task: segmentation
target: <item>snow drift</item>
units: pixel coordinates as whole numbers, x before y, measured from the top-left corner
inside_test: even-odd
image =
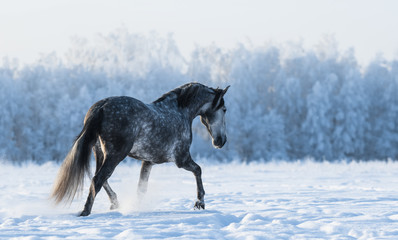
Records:
[[[47,163],[43,165],[25,164],[19,167],[11,164],[0,164],[0,173],[2,177],[0,184],[0,239],[108,239],[112,238],[119,239],[398,239],[398,198],[397,187],[398,163],[394,162],[331,163],[297,162],[272,162],[264,164],[215,164],[208,160],[201,159],[198,163],[202,166],[204,185],[206,192],[206,210],[194,212],[193,207],[196,194],[195,180],[191,173],[177,168],[172,163],[154,166],[149,182],[148,192],[143,202],[136,201],[136,188],[140,168],[139,164],[122,162],[116,169],[109,182],[118,195],[122,208],[114,211],[109,210],[110,203],[105,191],[99,192],[90,217],[78,217],[88,192],[88,183],[82,197],[74,200],[70,206],[59,206],[55,208],[48,199],[59,164]]]

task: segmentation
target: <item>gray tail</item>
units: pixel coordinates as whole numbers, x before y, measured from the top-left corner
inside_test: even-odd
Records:
[[[51,196],[57,204],[62,201],[71,202],[75,196],[78,190],[82,190],[84,179],[84,174],[89,173],[91,149],[97,139],[102,120],[103,113],[102,112],[102,106],[93,106],[89,111],[86,117],[83,129],[77,137],[71,149],[65,159],[59,171]]]

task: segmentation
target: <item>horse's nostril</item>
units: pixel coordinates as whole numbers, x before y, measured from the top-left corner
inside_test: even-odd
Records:
[[[220,137],[217,137],[217,138],[213,140],[213,142],[214,146],[218,148],[222,148],[226,141],[226,140],[225,136],[224,138]]]

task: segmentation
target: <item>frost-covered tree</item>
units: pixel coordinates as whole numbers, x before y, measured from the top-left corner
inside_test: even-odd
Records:
[[[368,104],[363,83],[360,73],[357,71],[353,70],[345,79],[341,90],[336,98],[335,105],[335,110],[336,112],[334,126],[332,134],[333,142],[333,150],[336,159],[341,159],[347,158],[354,159],[363,159],[365,156],[365,135],[369,128]]]
[[[374,139],[374,150],[378,158],[387,159],[389,158],[396,159],[398,158],[398,63],[395,60],[389,67],[392,69],[386,73],[386,70],[378,69],[385,74],[383,79],[383,83],[385,84],[383,89],[379,89],[380,93],[379,106],[379,116],[374,116],[373,120],[377,127],[374,131],[375,134],[378,134],[378,138]]]
[[[6,57],[3,61],[3,65],[0,69],[0,159],[15,158],[19,156],[19,152],[16,145],[15,129],[20,128],[15,125],[15,120],[14,116],[16,116],[20,110],[19,107],[21,99],[18,96],[19,91],[18,86],[18,82],[14,78],[14,74],[16,70],[16,64],[12,64]]]
[[[366,145],[366,152],[365,154],[369,159],[382,158],[386,159],[385,148],[381,146],[387,146],[386,139],[383,139],[383,133],[387,122],[385,118],[390,102],[388,102],[385,96],[388,88],[392,87],[391,84],[393,82],[389,71],[386,67],[383,59],[377,59],[367,67],[364,77],[365,93],[369,102],[369,121],[370,129],[366,133],[365,139]]]
[[[333,142],[332,136],[334,125],[334,93],[337,83],[337,76],[331,73],[324,81],[316,83],[307,99],[307,115],[303,125],[303,131],[306,135],[305,142],[306,146],[305,147],[308,154],[316,159],[322,160],[320,159],[333,160],[334,155],[332,146]]]
[[[197,46],[192,53],[188,68],[187,74],[191,81],[200,82],[207,84],[213,83],[214,84],[224,84],[228,81],[230,72],[231,64],[231,60],[232,60],[230,51],[226,51],[214,45],[211,45],[207,47],[201,47]]]
[[[282,82],[278,88],[278,95],[276,109],[280,113],[284,120],[285,127],[284,127],[286,138],[286,147],[289,158],[294,159],[305,157],[303,136],[302,127],[302,123],[304,122],[306,114],[306,99],[303,93],[300,79],[293,77],[284,78]]]
[[[230,81],[232,85],[229,96],[230,113],[227,114],[230,121],[231,144],[233,148],[241,157],[247,161],[262,159],[282,158],[286,157],[284,129],[283,119],[273,109],[275,106],[275,82],[279,73],[280,65],[279,56],[276,49],[268,49],[264,51],[256,51],[252,52],[244,48],[239,48],[234,55],[234,62],[231,70]]]

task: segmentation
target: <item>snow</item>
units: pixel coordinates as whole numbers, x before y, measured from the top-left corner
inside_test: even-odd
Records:
[[[1,183],[0,208],[0,239],[107,239],[111,238],[118,239],[398,239],[398,162],[366,162],[336,163],[304,161],[300,162],[281,162],[255,163],[247,165],[235,163],[221,164],[212,163],[210,159],[202,159],[197,162],[202,166],[205,191],[206,210],[200,211],[192,210],[196,194],[195,180],[192,174],[169,164],[154,166],[150,178],[148,192],[142,201],[136,200],[136,188],[140,167],[138,163],[132,162],[120,163],[110,180],[110,184],[118,195],[122,208],[113,211],[109,210],[110,203],[104,191],[100,192],[95,201],[92,213],[89,217],[76,217],[83,207],[88,188],[88,178],[82,196],[74,200],[71,205],[54,206],[48,197],[60,164],[50,163],[40,165],[29,163],[17,166],[6,163],[0,164]]]

